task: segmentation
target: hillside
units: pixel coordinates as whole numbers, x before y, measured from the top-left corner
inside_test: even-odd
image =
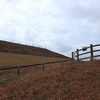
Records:
[[[24,45],[20,44],[14,43],[3,41],[0,40],[0,52],[6,52],[13,53],[24,54],[33,55],[40,56],[53,57],[67,58],[70,58],[68,57],[67,57],[58,53],[51,51],[47,49],[37,47]]]
[[[8,67],[21,66],[30,65],[42,63],[50,62],[59,61],[66,60],[66,58],[51,57],[39,56],[30,55],[22,54],[8,53],[4,52],[0,52],[0,68]]]
[[[62,67],[61,64],[52,65],[48,71],[48,69],[43,72],[43,70],[41,73],[33,74],[26,75],[18,78],[12,79],[2,82],[2,84],[0,87],[0,100],[100,100],[100,61],[82,62],[71,62],[73,61],[69,62],[63,63]]]

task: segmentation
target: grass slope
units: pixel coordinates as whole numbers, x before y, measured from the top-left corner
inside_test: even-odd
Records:
[[[62,64],[64,65],[58,64],[54,65],[50,70],[44,70],[46,71],[39,73],[41,74],[31,74],[23,76],[11,81],[8,81],[4,87],[2,85],[0,88],[0,100],[100,100],[100,61],[94,61],[92,62],[67,62]]]
[[[66,58],[70,59],[68,58],[70,57],[67,57],[58,53],[54,52],[44,48],[42,48],[31,46],[25,45],[14,43],[4,41],[0,41],[0,52],[7,52],[20,54],[24,54],[33,55],[40,56],[53,57]]]
[[[34,64],[47,62],[56,61],[60,61],[66,59],[64,58],[50,57],[37,56],[29,55],[21,54],[7,53],[0,52],[0,68],[9,67],[15,66],[28,65]]]

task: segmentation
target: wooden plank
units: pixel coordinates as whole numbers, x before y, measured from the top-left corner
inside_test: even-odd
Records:
[[[100,44],[95,44],[97,45],[93,45],[93,47],[100,46]]]
[[[96,55],[93,57],[100,57],[100,55]]]
[[[82,49],[79,49],[79,51],[83,51],[83,47]],[[86,48],[89,49],[91,47],[89,46]]]
[[[88,52],[87,52],[79,54],[79,56],[86,54],[91,53],[90,51]]]
[[[96,50],[93,50],[93,52],[96,52],[100,51],[100,49]]]

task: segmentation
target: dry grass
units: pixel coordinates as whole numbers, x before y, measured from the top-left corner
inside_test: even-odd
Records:
[[[0,63],[0,68],[11,67],[17,66],[28,65],[42,63],[54,61],[60,61],[65,59],[63,58],[48,57],[38,56],[26,55],[20,54],[6,53],[0,52],[0,60],[1,58]],[[11,69],[13,70],[8,70],[0,71],[0,81],[1,83],[3,79],[4,80],[8,78],[11,78],[12,76],[14,77],[18,76],[18,69]],[[43,66],[34,66],[36,67],[32,66],[30,67],[24,68],[20,68],[20,75],[22,75],[30,73],[37,73],[43,71]],[[45,68],[46,70],[47,66],[47,64]]]
[[[37,56],[30,55],[18,54],[10,53],[6,53],[0,52],[0,68],[7,67],[18,66],[25,65],[29,65],[34,64],[47,62],[56,61],[60,61],[66,59],[64,58],[49,57]]]
[[[7,81],[5,85],[0,87],[0,100],[100,100],[100,61],[94,61],[92,62],[73,62],[75,63],[69,62],[63,63],[63,65],[59,64],[52,65],[52,68],[48,70],[48,69],[41,73],[33,74],[29,74],[19,78],[10,80],[5,80]]]
[[[66,58],[70,58],[68,57],[67,57],[58,53],[51,51],[45,48],[41,48],[32,46],[25,45],[14,43],[5,41],[1,41],[0,39],[0,52],[7,52],[21,54],[33,55],[40,56],[53,57]]]

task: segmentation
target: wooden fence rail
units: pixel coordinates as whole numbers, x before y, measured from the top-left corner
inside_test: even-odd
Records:
[[[38,65],[43,66],[43,72],[45,70],[44,65],[46,65],[56,63],[61,63],[62,65],[62,62],[71,61],[71,59],[69,59],[67,60],[57,61],[53,62],[49,62],[36,64],[23,66],[11,67],[4,68],[0,68],[0,71],[10,70],[15,69],[17,69],[18,76],[20,76],[20,69],[23,68],[29,67],[40,66]]]
[[[94,60],[95,57],[100,57],[99,53],[98,55],[93,54],[95,53],[93,52],[99,52],[100,50],[100,49],[94,50],[94,46],[95,47],[99,46],[100,48],[100,44],[95,44],[97,45],[90,44],[90,46],[86,47],[81,48],[83,49],[78,49],[74,52],[72,52],[72,58],[78,60],[79,61],[80,60],[89,59],[90,57],[90,60]],[[87,55],[85,54],[90,54],[90,56],[86,57],[81,58],[79,57],[85,55],[85,56]],[[86,50],[90,49],[89,50],[89,51]],[[82,52],[84,53],[79,53]]]

